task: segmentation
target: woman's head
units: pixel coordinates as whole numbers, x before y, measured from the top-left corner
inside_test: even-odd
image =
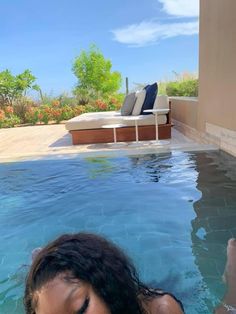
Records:
[[[100,236],[84,233],[77,233],[79,234],[63,235],[49,244],[39,252],[32,265],[29,273],[27,277],[24,301],[27,314],[81,314],[85,313],[92,314],[138,314],[142,312],[138,297],[140,290],[140,284],[134,267],[122,251],[113,244]]]

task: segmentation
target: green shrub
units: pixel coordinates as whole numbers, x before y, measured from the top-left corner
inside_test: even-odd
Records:
[[[158,83],[158,94],[161,95],[166,95],[167,94],[166,90],[167,82],[162,82],[162,81]]]
[[[47,125],[51,119],[52,113],[51,107],[48,105],[43,105],[45,106],[40,106],[38,113],[38,121],[42,122]]]
[[[19,117],[13,114],[12,114],[8,116],[7,117],[6,115],[4,119],[0,119],[0,128],[9,128],[13,127],[21,122]]]
[[[58,97],[53,97],[49,95],[42,95],[41,101],[36,102],[27,97],[21,96],[14,100],[13,106],[5,105],[0,108],[0,127],[14,127],[16,124],[25,123],[34,125],[39,123],[46,124],[53,122],[54,123],[60,123],[61,121],[68,120],[83,113],[105,111],[115,111],[120,109],[125,96],[123,93],[113,93],[111,94],[106,94],[95,97],[95,94],[91,94],[88,102],[81,105],[76,97],[71,97],[64,94]]]
[[[74,106],[78,104],[78,100],[74,97],[72,97],[68,95],[65,93],[61,94],[58,98],[58,99],[60,102],[60,104],[62,107],[67,105],[72,106]]]
[[[187,72],[179,73],[173,71],[174,77],[172,80],[163,80],[158,82],[158,95],[178,96],[193,97],[197,97],[198,95],[198,79],[196,74],[194,73]],[[136,83],[136,89],[142,89],[148,83],[144,84],[140,84]]]
[[[14,114],[17,115],[20,119],[22,124],[27,122],[26,115],[27,112],[30,107],[34,105],[33,101],[31,99],[21,96],[23,97],[19,97],[13,102]]]
[[[39,110],[39,109],[35,107],[29,107],[27,110],[26,115],[25,113],[26,123],[30,123],[34,125],[39,121],[39,116],[38,118]]]
[[[74,117],[74,110],[72,106],[66,105],[62,107],[61,110],[61,121],[64,120],[68,120]]]
[[[168,96],[178,96],[197,97],[198,95],[198,80],[196,79],[190,79],[188,80],[178,81],[168,82],[166,86],[166,92]]]
[[[78,87],[73,91],[75,96],[76,102],[80,105],[85,105],[89,103],[90,101],[94,101],[96,98],[96,92],[95,94],[94,90],[86,88],[87,89],[80,87],[79,89]]]
[[[108,110],[115,111],[120,109],[124,100],[125,96],[125,94],[121,93],[117,94],[114,94],[108,97],[108,99],[106,101],[108,105]]]

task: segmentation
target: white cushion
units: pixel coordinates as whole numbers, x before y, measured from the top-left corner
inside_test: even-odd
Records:
[[[103,125],[110,124],[124,124],[128,126],[133,126],[135,125],[134,121],[129,121],[125,120],[126,116],[122,116],[120,112],[110,111],[105,112],[95,112],[83,114],[66,121],[65,126],[67,130],[75,130],[96,129],[100,129]],[[155,125],[155,119],[154,115],[150,114],[151,115],[140,115],[141,119],[138,122],[138,126],[147,125]],[[166,114],[158,115],[158,124],[166,124],[167,120]]]
[[[169,100],[167,95],[157,95],[154,103],[153,109],[169,109]]]
[[[132,113],[132,115],[136,116],[141,114],[140,113],[142,108],[142,106],[143,105],[146,95],[146,90],[142,90],[137,92],[136,93],[136,100]]]

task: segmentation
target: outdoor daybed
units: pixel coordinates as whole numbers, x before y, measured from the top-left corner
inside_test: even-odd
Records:
[[[152,114],[145,114],[145,110],[142,114],[136,114],[142,110],[145,96],[141,96],[136,93],[135,100],[131,110],[125,110],[122,107],[120,111],[94,112],[90,113],[86,113],[68,120],[65,125],[67,130],[71,133],[73,145],[80,144],[108,143],[114,141],[112,128],[102,128],[106,125],[121,124],[126,126],[122,127],[116,129],[117,141],[125,142],[130,141],[135,141],[135,125],[134,121],[126,120],[126,117],[134,115],[139,116],[138,127],[139,140],[154,140],[156,135],[155,130],[155,116]],[[170,102],[167,96],[155,96],[154,100],[152,101],[151,108],[158,109],[168,109],[161,114],[158,114],[158,123],[159,139],[166,139],[171,138],[171,117]],[[127,95],[129,105],[133,100],[130,101],[131,97]],[[127,109],[127,98],[123,105]],[[144,108],[146,109],[150,109],[150,105],[149,107]],[[140,94],[145,93],[143,90]],[[140,96],[142,98],[140,102]]]
[[[123,116],[121,116],[120,112],[113,111],[107,112],[98,112],[86,113],[71,119],[66,122],[66,129],[71,133],[73,145],[80,144],[105,143],[113,142],[113,129],[106,129],[102,128],[103,125],[110,124],[124,124],[128,127],[117,128],[117,141],[135,141],[135,132],[134,121],[125,121]],[[154,115],[142,115],[142,120],[138,121],[139,140],[155,140],[155,120]],[[171,138],[171,112],[167,113],[169,114],[158,115],[158,123],[159,139],[166,139]]]

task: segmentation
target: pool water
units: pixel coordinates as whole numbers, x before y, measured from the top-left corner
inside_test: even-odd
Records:
[[[48,159],[0,164],[0,314],[24,313],[22,302],[24,286],[24,278],[30,263],[32,250],[47,243],[48,241],[65,232],[89,231],[104,235],[122,247],[132,258],[140,274],[141,279],[150,285],[170,291],[183,301],[187,313],[212,313],[215,306],[223,296],[225,289],[222,278],[226,257],[226,246],[228,239],[236,235],[236,159],[222,152],[191,153],[181,152],[173,152],[168,154],[110,158],[81,158],[72,156],[61,159]]]

